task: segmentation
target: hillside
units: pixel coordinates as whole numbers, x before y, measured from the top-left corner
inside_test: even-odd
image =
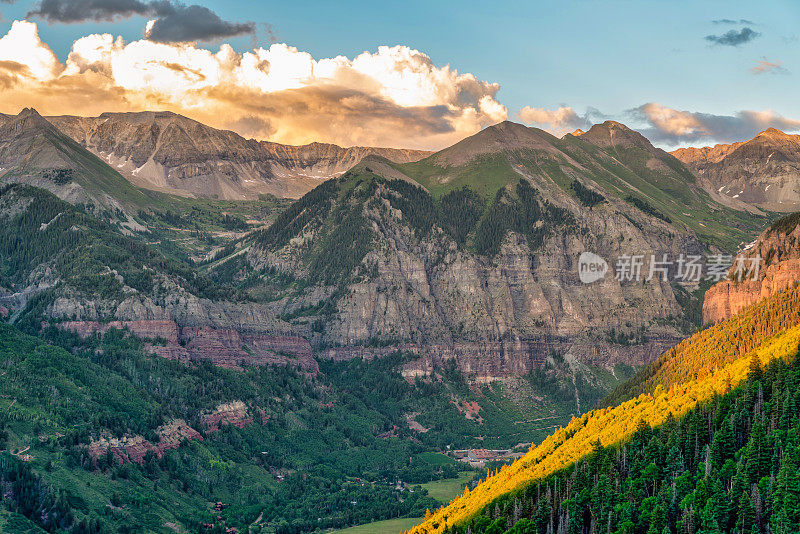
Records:
[[[776,360],[763,371],[755,365],[749,370],[747,382],[702,404],[679,419],[669,420],[657,428],[641,427],[624,444],[610,447],[595,446],[585,458],[545,479],[490,503],[467,526],[450,529],[454,533],[471,532],[477,534],[496,532],[518,533],[573,532],[701,532],[708,533],[739,532],[796,533],[800,527],[800,518],[798,514],[800,445],[797,423],[797,384],[800,379],[800,362],[795,354],[787,362]]]
[[[434,503],[420,488],[394,487],[397,480],[419,483],[455,474],[455,465],[436,465],[423,461],[425,448],[404,439],[381,439],[376,436],[392,423],[389,409],[383,412],[365,404],[366,396],[348,394],[326,379],[314,379],[286,367],[264,367],[235,372],[206,365],[190,366],[145,355],[140,342],[114,331],[85,345],[63,336],[58,340],[70,351],[22,334],[10,326],[0,323],[0,483],[4,487],[0,508],[15,513],[11,518],[0,512],[0,530],[24,523],[52,532],[197,532],[210,523],[219,531],[232,526],[244,531],[252,522],[270,532],[304,532],[408,514],[416,517]],[[358,500],[360,507],[341,508],[335,503]],[[385,383],[372,382],[376,394],[384,393]],[[224,510],[214,511],[214,502],[224,502]]]
[[[771,127],[750,140],[728,145],[717,145],[713,147],[679,149],[671,153],[683,162],[713,191],[724,197],[763,209],[781,212],[792,212],[800,209],[800,136],[787,134]]]
[[[431,534],[445,531],[455,525],[465,526],[499,498],[544,482],[550,477],[584,459],[589,452],[600,447],[618,446],[644,434],[642,428],[671,424],[722,394],[726,394],[753,374],[752,370],[777,360],[793,361],[800,347],[800,317],[796,316],[800,300],[800,291],[790,290],[745,309],[738,315],[690,338],[647,369],[677,369],[680,381],[669,382],[670,374],[649,393],[639,395],[629,387],[617,397],[621,403],[589,412],[552,435],[515,463],[504,468],[429,517],[409,532]],[[757,481],[769,469],[767,461],[747,473]],[[627,518],[622,509],[615,509],[618,516],[612,516],[612,528],[620,528]],[[572,516],[572,521],[580,521],[588,528],[589,509],[581,507],[587,513]],[[703,358],[685,359],[681,355],[691,354],[693,350]],[[637,495],[635,502],[641,502],[654,492]],[[718,357],[707,358],[705,353],[713,347]],[[506,527],[499,525],[490,532],[506,532]],[[605,525],[608,519],[595,517],[596,524]],[[771,333],[757,328],[761,324],[774,329]],[[700,368],[696,367],[697,361],[711,362]],[[657,501],[650,499],[648,514]],[[697,465],[699,452],[695,452],[693,465]],[[749,481],[742,481],[744,489],[750,489]],[[579,498],[589,500],[588,490]],[[699,439],[691,447],[702,447]],[[501,514],[494,514],[491,519],[499,519]],[[651,472],[652,481],[660,479]],[[710,461],[705,469],[712,469]],[[634,464],[633,469],[643,468]]]
[[[157,353],[179,359],[208,359],[224,365],[236,365],[241,361],[261,362],[286,361],[285,353],[313,368],[308,342],[293,335],[290,327],[266,308],[247,301],[235,290],[213,284],[185,263],[170,259],[134,238],[123,235],[113,226],[92,216],[43,190],[14,183],[0,190],[0,304],[13,322],[32,333],[39,332],[43,321],[57,324],[62,328],[88,334],[106,329],[112,321],[119,327],[128,327],[147,337],[162,337],[166,344],[152,349]],[[249,353],[241,348],[246,343],[253,345]]]
[[[577,273],[579,256],[586,251],[598,253],[613,267],[617,258],[626,254],[674,258],[751,240],[762,218],[718,206],[694,184],[694,177],[681,163],[617,123],[602,125],[582,136],[560,140],[540,130],[505,121],[418,162],[400,165],[375,157],[368,158],[337,180],[326,182],[294,203],[269,226],[209,269],[209,277],[237,287],[287,320],[329,359],[390,354],[399,349],[420,356],[405,369],[409,376],[427,375],[434,364],[455,359],[460,370],[480,382],[529,374],[555,354],[570,361],[575,373],[585,364],[612,370],[617,364],[644,365],[699,326],[700,302],[698,288],[679,286],[657,278],[645,284],[622,283],[610,275],[595,284],[582,284]],[[708,219],[682,213],[688,209]]]
[[[133,112],[129,113],[104,113],[97,117],[58,116],[47,118],[67,135],[112,166],[137,186],[177,195],[228,200],[255,199],[262,195],[271,195],[282,198],[297,198],[327,179],[339,176],[366,156],[378,155],[399,163],[413,161],[429,154],[423,151],[368,147],[343,148],[335,145],[318,143],[301,146],[292,146],[247,139],[231,131],[215,129],[183,116],[169,112]]]
[[[19,115],[7,117],[0,126],[0,183],[22,183],[46,189],[73,204],[85,205],[107,219],[115,219],[132,229],[142,228],[134,219],[136,211],[151,204],[147,196],[99,159],[62,133],[33,109],[25,108]]]

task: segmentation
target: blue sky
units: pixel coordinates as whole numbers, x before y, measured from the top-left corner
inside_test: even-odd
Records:
[[[405,45],[427,54],[436,66],[447,65],[502,87],[495,98],[507,107],[512,121],[523,106],[552,109],[568,105],[581,117],[589,107],[599,110],[602,115],[625,122],[637,122],[627,111],[653,101],[674,110],[731,117],[743,110],[761,111],[769,109],[786,118],[800,119],[800,102],[797,97],[797,74],[800,70],[800,2],[786,0],[759,2],[664,0],[588,0],[505,2],[406,1],[402,3],[349,1],[288,2],[198,1],[228,21],[252,21],[258,24],[256,35],[224,39],[241,53],[254,45],[269,46],[271,36],[319,59],[343,55],[351,58],[364,51],[375,51],[379,45]],[[116,21],[58,25],[37,20],[41,37],[63,62],[75,38],[92,33],[107,32],[121,35],[128,41],[140,39],[147,16]],[[759,36],[739,46],[714,44],[705,38],[748,27]],[[35,2],[2,5],[4,33],[13,20],[22,18]],[[774,66],[761,74],[753,73],[760,60]],[[217,44],[201,43],[215,52]],[[737,23],[714,23],[723,18]]]

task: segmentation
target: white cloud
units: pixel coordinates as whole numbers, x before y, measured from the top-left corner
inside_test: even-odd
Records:
[[[61,64],[47,45],[39,39],[35,23],[17,22],[0,42],[0,60],[27,65],[31,75],[26,81],[12,75],[9,65],[0,65],[0,76],[5,75],[0,91],[5,112],[16,112],[19,107],[33,105],[44,114],[96,114],[110,110],[170,109],[218,127],[236,128],[238,124],[263,124],[272,141],[295,143],[326,141],[345,145],[368,144],[440,148],[508,117],[507,109],[495,98],[500,85],[480,80],[470,73],[460,73],[449,66],[437,67],[426,54],[405,46],[381,47],[375,52],[365,52],[352,59],[342,56],[319,59],[284,43],[240,53],[224,43],[216,53],[187,43],[163,43],[141,40],[128,43],[109,34],[91,34],[75,41],[65,64]]]
[[[57,76],[63,68],[51,49],[40,40],[36,24],[23,21],[15,21],[7,34],[0,39],[0,61],[15,63],[26,67],[28,73],[37,79],[43,81],[50,80]]]

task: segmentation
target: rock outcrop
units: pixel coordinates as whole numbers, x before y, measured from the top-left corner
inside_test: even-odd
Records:
[[[143,464],[147,454],[151,453],[160,458],[169,450],[177,449],[184,441],[197,440],[203,441],[201,434],[192,428],[182,419],[175,419],[163,425],[155,431],[160,440],[156,443],[151,443],[140,435],[127,436],[120,438],[105,436],[91,442],[88,447],[89,456],[96,462],[105,455],[109,455],[112,461],[119,464],[129,462]]]
[[[202,415],[200,419],[204,432],[208,433],[218,431],[222,425],[232,425],[238,428],[243,428],[253,422],[253,417],[251,416],[247,407],[242,401],[232,401],[232,402],[219,405],[213,410]]]
[[[759,237],[757,241],[744,251],[743,256],[746,260],[747,268],[760,257],[758,276],[754,278],[751,276],[737,277],[717,283],[706,292],[703,308],[703,321],[708,324],[716,323],[735,315],[744,308],[782,291],[797,287],[800,283],[800,218],[797,214],[779,221]],[[731,273],[733,275],[737,265],[733,265]]]
[[[127,331],[131,334],[149,341],[146,348],[153,354],[170,359],[182,361],[205,360],[222,367],[239,369],[245,366],[286,365],[298,368],[309,373],[316,373],[318,368],[308,341],[302,337],[286,335],[280,336],[241,332],[230,328],[222,329],[208,326],[196,327],[180,327],[175,321],[163,319],[159,320],[114,321],[107,322],[89,321],[66,321],[55,323],[57,327],[86,337],[96,333],[102,334],[113,328]]]

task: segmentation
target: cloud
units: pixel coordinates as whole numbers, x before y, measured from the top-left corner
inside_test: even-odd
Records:
[[[737,20],[733,19],[723,18],[721,19],[716,19],[711,22],[715,24],[734,25],[740,24],[749,25],[755,25],[756,23],[750,20],[741,18]]]
[[[37,7],[27,13],[26,18],[38,17],[52,23],[79,23],[89,21],[110,21],[138,16],[156,17],[148,23],[144,36],[148,39],[160,42],[173,42],[214,41],[246,34],[255,35],[256,25],[252,22],[239,23],[224,21],[215,13],[206,7],[197,5],[187,5],[171,0],[41,0]]]
[[[745,27],[740,30],[734,30],[732,29],[725,33],[720,35],[707,35],[704,39],[715,45],[726,46],[739,46],[755,39],[761,35],[761,34],[748,27]]]
[[[53,23],[78,23],[88,21],[110,21],[120,18],[127,18],[138,15],[144,16],[153,13],[154,9],[152,4],[135,0],[41,0],[37,7],[27,13],[26,18],[38,17]]]
[[[168,4],[159,11],[160,17],[150,22],[145,33],[145,38],[159,42],[174,42],[213,41],[248,34],[255,34],[256,26],[253,22],[241,23],[236,23],[224,21],[215,13],[206,7],[194,5],[188,6],[177,4]]]
[[[75,41],[65,63],[61,63],[46,44],[40,41],[35,23],[16,20],[8,34],[0,40],[0,112],[15,113],[24,106],[34,106],[43,114],[97,115],[105,111],[171,110],[219,128],[233,129],[244,135],[290,144],[320,141],[346,145],[375,145],[435,149],[449,145],[509,116],[507,110],[496,98],[499,86],[447,66],[437,67],[426,54],[405,46],[383,47],[351,57],[318,58],[283,43],[240,53],[224,43],[216,52],[187,43],[164,43],[145,39],[129,42],[109,34],[90,34]]]
[[[750,69],[751,73],[756,75],[768,73],[777,74],[787,74],[788,70],[784,67],[780,61],[770,61],[765,57],[758,61],[757,64]]]
[[[772,110],[757,111],[743,110],[733,115],[721,115],[677,110],[652,102],[629,111],[632,118],[648,124],[645,128],[640,129],[641,133],[654,142],[673,146],[683,143],[689,143],[701,141],[707,142],[728,143],[749,139],[765,129],[772,128],[790,132],[800,130],[800,121],[784,117]]]
[[[586,130],[591,127],[597,118],[604,118],[604,115],[594,108],[589,108],[584,115],[578,115],[572,107],[562,106],[554,110],[525,106],[518,112],[517,117],[524,123],[544,129],[559,137],[578,129]]]

